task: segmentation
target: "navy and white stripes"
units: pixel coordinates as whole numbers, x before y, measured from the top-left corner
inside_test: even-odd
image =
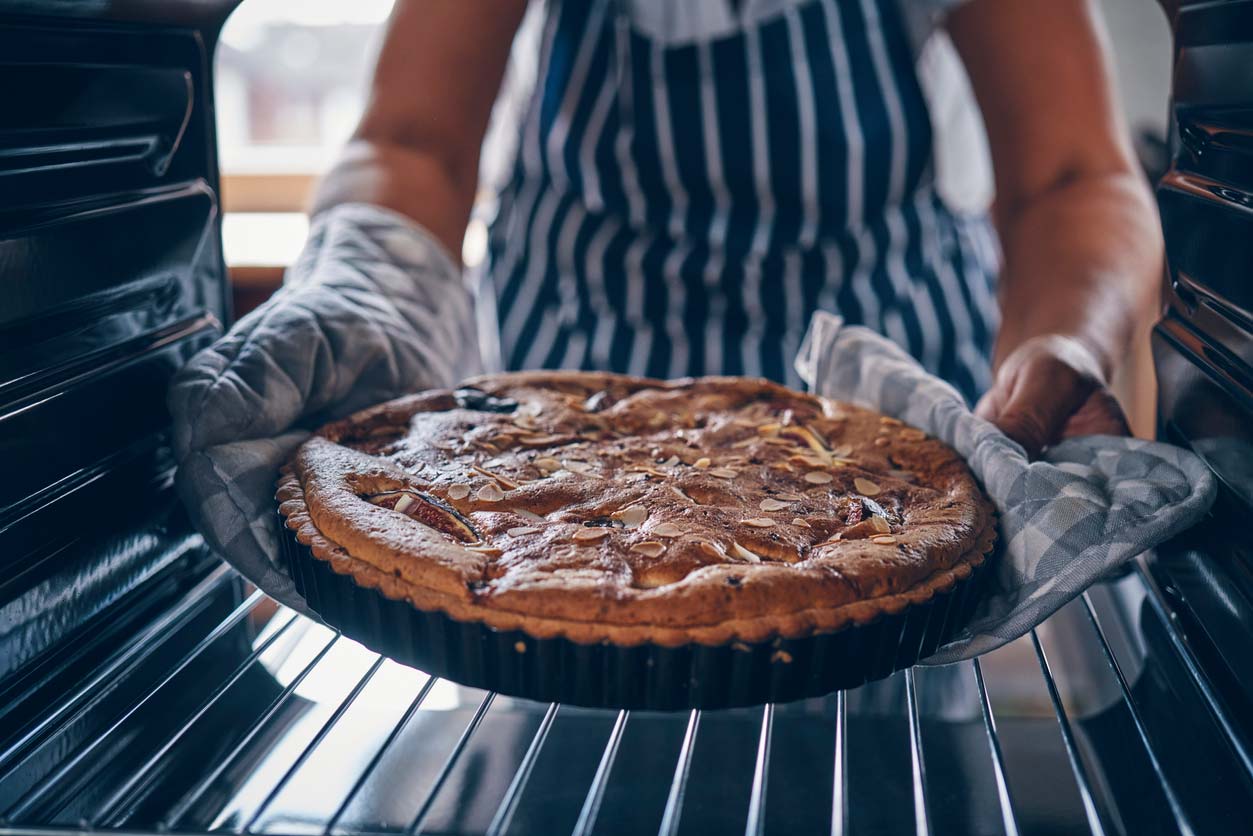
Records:
[[[640,34],[619,2],[550,2],[536,95],[523,128],[517,163],[492,230],[488,271],[496,291],[505,368],[554,367],[605,369],[664,377],[711,373],[760,375],[798,385],[791,363],[811,313],[824,308],[884,333],[972,399],[989,383],[988,355],[996,319],[993,279],[998,255],[986,219],[955,216],[936,195],[931,178],[931,127],[895,0],[810,0],[786,3],[781,13],[721,36],[673,46]]]

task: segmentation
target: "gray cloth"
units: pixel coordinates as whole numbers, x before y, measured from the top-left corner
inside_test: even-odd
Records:
[[[211,545],[248,579],[281,603],[310,614],[280,562],[274,483],[280,466],[316,426],[369,405],[422,389],[449,384],[481,371],[470,295],[457,268],[433,237],[401,215],[367,204],[344,204],[316,217],[304,250],[285,278],[285,285],[272,299],[240,320],[222,339],[196,356],[175,377],[168,395],[178,460],[177,487],[193,519]]]
[[[929,432],[954,448],[967,462],[999,511],[999,545],[990,585],[969,626],[924,663],[944,664],[986,653],[1026,633],[1111,570],[1197,522],[1206,514],[1216,495],[1216,478],[1196,455],[1170,445],[1129,438],[1092,436],[1069,439],[1047,449],[1041,461],[1029,462],[1022,448],[991,424],[975,416],[954,388],[930,375],[899,347],[866,328],[844,325],[838,317],[822,312],[814,317],[795,364],[798,372],[815,393],[872,407]]]

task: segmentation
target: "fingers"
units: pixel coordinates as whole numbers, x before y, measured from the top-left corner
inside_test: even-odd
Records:
[[[1132,434],[1123,410],[1114,396],[1108,389],[1100,388],[1089,398],[1070,419],[1063,431],[1063,437],[1100,434],[1105,435],[1128,436]]]
[[[1050,354],[1043,353],[1024,358],[1021,362],[1004,367],[992,389],[980,403],[981,416],[993,422],[1008,436],[1023,446],[1030,458],[1037,458],[1043,448],[1061,438],[1069,420],[1099,387],[1099,382],[1079,373]]]
[[[1005,398],[1007,393],[1007,387],[994,385],[991,389],[983,395],[977,403],[974,410],[975,415],[985,420],[994,421],[1004,407]]]
[[[1022,445],[1031,459],[1037,457],[1043,448],[1069,436],[1099,434],[1130,435],[1127,422],[1119,404],[1103,383],[1101,370],[1093,355],[1077,340],[1055,334],[1031,339],[1019,346],[1003,363],[991,388],[976,406],[976,414],[994,423],[1007,435]]]

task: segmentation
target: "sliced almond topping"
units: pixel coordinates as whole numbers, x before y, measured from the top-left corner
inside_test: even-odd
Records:
[[[806,498],[801,494],[786,492],[780,492],[774,495],[778,500],[783,500],[787,502],[795,502],[802,501]]]
[[[675,538],[682,536],[684,532],[682,527],[674,523],[668,522],[664,522],[653,528],[651,533],[658,537]]]
[[[786,651],[780,649],[773,652],[770,659],[772,663],[790,664],[793,660],[792,655]]]
[[[649,516],[648,512],[643,506],[637,505],[633,505],[611,514],[611,517],[623,523],[624,527],[628,529],[633,529],[639,527]]]
[[[698,543],[700,550],[710,557],[721,559],[726,557],[726,554],[715,544],[706,541],[702,541]]]
[[[870,480],[857,476],[854,480],[854,486],[858,492],[866,496],[874,496],[880,493],[880,486],[876,483]]]
[[[928,434],[921,430],[913,428],[908,428],[903,430],[898,435],[903,439],[911,441],[918,441],[925,440]]]
[[[681,463],[681,459],[676,455],[673,455],[663,463],[663,466],[670,467],[675,467]]]
[[[794,472],[794,468],[788,462],[780,461],[772,464],[771,467],[790,473]]]
[[[507,490],[512,490],[518,488],[518,483],[510,479],[483,468],[476,465],[471,465],[471,469],[483,476],[497,481],[501,487]]]
[[[829,459],[824,459],[813,455],[805,454],[797,454],[789,457],[788,461],[794,464],[804,465],[811,468],[821,468],[829,465]]]
[[[890,477],[904,481],[911,481],[915,478],[915,474],[911,471],[896,469],[887,471],[887,473]]]
[[[778,432],[782,427],[781,423],[773,422],[760,425],[757,428],[758,433],[762,435],[771,435]]]
[[[757,438],[749,438],[743,439],[735,442],[730,445],[732,449],[743,449],[757,442]]]
[[[846,445],[841,445],[835,448],[831,451],[834,456],[840,458],[846,458],[852,455],[853,451],[852,446],[845,444]]]
[[[529,434],[518,436],[518,442],[527,447],[534,447],[549,446],[561,441],[566,437],[560,435],[546,434]]]
[[[638,482],[647,480],[649,474],[645,473],[629,473],[622,477],[625,482]]]
[[[562,460],[562,465],[565,469],[578,474],[585,475],[591,475],[594,469],[590,463],[576,460]]]
[[[470,494],[470,486],[463,484],[454,484],[448,489],[447,494],[448,498],[454,500],[462,500],[467,498]]]
[[[755,528],[767,528],[775,526],[775,520],[768,518],[749,518],[739,521],[743,524]]]
[[[546,473],[551,473],[562,469],[562,463],[555,458],[547,457],[536,458],[533,464],[542,471]]]
[[[516,537],[531,534],[538,533],[541,529],[529,526],[522,526],[507,529],[507,534],[511,537]]]
[[[738,475],[738,471],[730,468],[713,468],[708,471],[710,476],[722,479],[733,479]]]
[[[528,509],[522,508],[514,508],[510,511],[528,520],[534,522],[546,522],[546,518]]]
[[[393,507],[393,510],[403,513],[404,511],[414,503],[414,499],[410,496],[406,494],[402,494]]]
[[[893,535],[887,534],[882,535],[878,535],[870,538],[870,542],[880,545],[887,545],[894,544],[898,541]]]
[[[741,559],[751,563],[761,563],[761,557],[737,542],[732,542],[731,554]]]
[[[471,546],[466,546],[467,550],[487,556],[498,556],[503,553],[500,548],[487,544],[481,544],[483,545]]]
[[[710,467],[712,463],[710,458],[706,457],[701,457],[694,462],[694,467],[702,469]]]
[[[777,436],[770,436],[764,439],[764,443],[778,446],[792,447],[793,445],[791,440]]]
[[[850,540],[862,539],[889,534],[891,530],[887,521],[880,517],[873,515],[853,525],[836,535],[833,539]]]
[[[774,498],[767,498],[760,501],[759,506],[760,510],[768,512],[778,511],[788,507],[788,503]]]
[[[818,485],[827,484],[834,480],[831,474],[819,471],[812,471],[805,474],[803,478],[807,483]]]
[[[654,476],[660,478],[665,478],[670,475],[651,466],[639,465],[633,465],[625,468],[626,472],[641,474],[646,478],[649,476]]]
[[[904,423],[901,420],[887,416],[883,416],[879,419],[881,424],[889,426],[900,426]]]
[[[786,427],[782,433],[804,441],[813,451],[821,456],[826,457],[829,453],[827,447],[817,435],[809,428],[805,426]]]
[[[875,447],[883,448],[888,446],[891,444],[891,440],[886,437],[880,437],[875,439],[873,443]]]
[[[574,540],[587,542],[596,541],[604,538],[610,533],[611,529],[602,527],[581,527],[571,536]]]
[[[802,518],[797,517],[792,520],[791,523],[793,525],[806,528],[812,528],[811,524]]]
[[[514,424],[518,427],[529,432],[534,432],[538,430],[538,426],[535,422],[533,417],[522,415],[514,418]]]
[[[635,544],[630,547],[629,551],[641,554],[650,557],[659,557],[666,549],[666,545],[657,541],[644,541]]]
[[[698,504],[695,500],[678,487],[671,485],[670,484],[669,489],[680,498],[686,501]]]
[[[489,482],[481,487],[476,494],[476,499],[485,502],[498,502],[504,499],[504,492],[493,482]]]

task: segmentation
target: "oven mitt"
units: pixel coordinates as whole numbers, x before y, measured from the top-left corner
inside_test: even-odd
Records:
[[[372,205],[345,203],[316,217],[304,250],[286,274],[284,285],[269,301],[240,320],[212,346],[193,357],[175,376],[168,394],[178,466],[176,486],[195,523],[210,544],[249,580],[281,603],[311,615],[281,562],[274,492],[279,468],[316,426],[376,403],[426,388],[451,384],[481,371],[470,292],[462,282],[461,273],[438,242],[407,218]]]
[[[976,417],[955,389],[931,375],[898,346],[866,328],[844,325],[838,317],[820,311],[814,317],[795,363],[797,371],[816,394],[863,404],[921,428],[950,445],[963,457],[999,511],[998,554],[986,592],[969,625],[923,664],[945,664],[980,655],[1022,636],[1107,573],[1202,519],[1216,496],[1216,479],[1198,457],[1172,445],[1124,437],[1090,436],[1071,438],[1045,450],[1041,461],[1029,462],[1023,448],[988,422]]]

